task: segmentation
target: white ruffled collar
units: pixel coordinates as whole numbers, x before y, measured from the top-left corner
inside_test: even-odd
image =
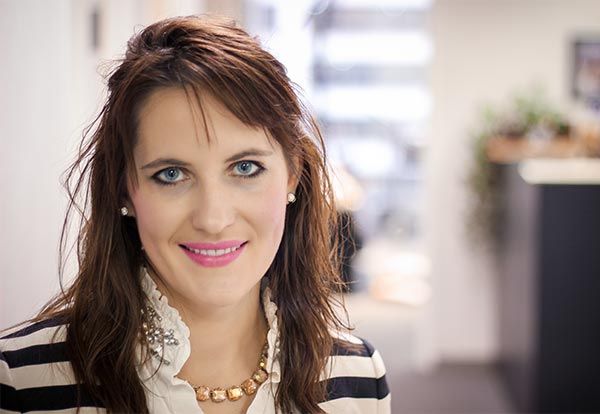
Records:
[[[169,305],[167,297],[160,292],[157,286],[143,266],[141,272],[142,288],[148,299],[150,305],[160,317],[160,326],[165,332],[172,331],[177,344],[164,345],[163,363],[159,365],[158,358],[152,358],[152,368],[147,367],[143,371],[152,374],[156,373],[159,378],[154,379],[154,383],[166,382],[165,387],[186,388],[193,392],[191,385],[177,377],[178,374],[190,355],[191,347],[189,339],[190,331],[188,327],[183,321],[178,311],[173,307]],[[279,383],[280,375],[277,306],[271,299],[271,290],[265,285],[262,291],[262,302],[269,328],[267,333],[268,353],[267,365],[268,379],[261,387]]]

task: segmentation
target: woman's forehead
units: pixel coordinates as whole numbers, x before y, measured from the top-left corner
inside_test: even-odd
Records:
[[[280,151],[280,146],[275,140],[270,138],[264,128],[249,126],[240,120],[223,105],[220,101],[210,94],[195,95],[188,93],[182,88],[159,88],[151,94],[140,108],[138,128],[138,136],[136,148],[136,155],[145,158],[153,153],[176,152],[183,153],[196,150],[222,152],[226,153],[237,150],[241,147],[250,147],[261,148],[265,150]]]

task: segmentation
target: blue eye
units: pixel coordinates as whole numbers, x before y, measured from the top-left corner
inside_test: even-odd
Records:
[[[180,168],[173,167],[169,167],[156,173],[153,177],[154,180],[163,185],[173,185],[183,180],[183,174]]]
[[[249,178],[257,176],[264,171],[264,167],[257,163],[252,161],[241,161],[236,163],[234,168],[240,177],[245,178]]]

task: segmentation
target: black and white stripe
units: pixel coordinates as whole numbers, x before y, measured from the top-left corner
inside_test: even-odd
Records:
[[[70,410],[77,406],[86,407],[103,407],[92,399],[82,387],[78,402],[78,391],[73,376],[64,340],[65,336],[65,328],[64,321],[54,318],[33,324],[13,332],[0,338],[0,408],[9,412],[25,412]]]
[[[65,344],[66,326],[61,319],[48,319],[16,330],[0,338],[0,412],[39,412],[52,411],[56,413],[71,413],[78,406],[84,407],[80,412],[84,414],[93,412],[104,411],[101,403],[92,399],[83,387],[79,395],[74,379]],[[390,395],[385,376],[385,370],[380,354],[368,342],[346,334],[337,341],[333,353],[329,358],[321,380],[326,382],[328,398],[319,404],[325,411],[333,413],[360,412],[365,413],[388,413]],[[345,346],[348,342],[354,345],[351,347]]]
[[[385,368],[380,354],[368,341],[349,335],[344,335],[335,343],[332,355],[327,362],[323,380],[327,382],[327,401],[320,403],[321,407],[327,412],[336,413],[356,412],[365,413],[388,413],[390,408],[390,394],[385,375]],[[355,345],[348,348],[347,343]]]
[[[328,400],[347,397],[358,398],[369,398],[384,399],[389,393],[384,369],[381,365],[379,373],[373,361],[380,358],[375,349],[366,340],[362,340],[363,346],[357,350],[350,350],[336,346],[332,357],[329,361],[333,361],[332,368],[330,372],[325,371],[329,378],[327,380]]]

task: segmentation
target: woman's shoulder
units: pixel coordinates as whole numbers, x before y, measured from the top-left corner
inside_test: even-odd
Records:
[[[368,340],[346,333],[335,333],[333,350],[321,379],[327,382],[327,400],[320,405],[328,412],[360,412],[385,413],[390,412],[390,394],[386,378],[386,369],[382,358],[378,350]]]
[[[2,394],[0,401],[0,411],[40,411],[71,408],[76,404],[77,388],[65,343],[67,323],[65,319],[60,317],[52,317],[37,322],[25,324],[0,333],[0,386]],[[74,405],[68,404],[70,400]]]
[[[64,316],[52,316],[34,321],[27,321],[6,329],[0,330],[0,343],[5,343],[16,338],[35,337],[49,333],[48,329],[54,332],[56,330],[69,324]]]
[[[330,334],[333,340],[332,357],[341,356],[370,358],[381,359],[381,356],[375,347],[366,339],[352,334],[348,331],[344,330],[330,330]]]
[[[332,356],[345,356],[368,357],[372,357],[376,354],[380,357],[378,352],[372,344],[364,338],[353,335],[347,332],[340,332],[340,331],[332,333],[334,343]]]
[[[51,317],[38,321],[21,324],[16,327],[0,332],[0,350],[2,357],[2,362],[10,368],[24,367],[30,365],[38,365],[45,362],[44,360],[55,361],[64,355],[64,343],[66,336],[66,330],[67,324],[64,318],[58,317]]]

